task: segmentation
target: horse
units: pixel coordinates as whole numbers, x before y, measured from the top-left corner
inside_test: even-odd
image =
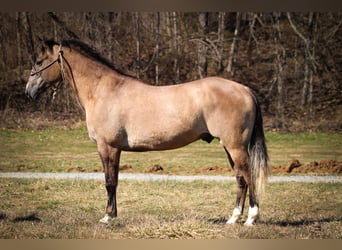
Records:
[[[235,206],[227,224],[233,224],[241,221],[244,209],[247,193],[249,189],[249,205],[248,216],[244,224],[247,226],[254,225],[259,217],[259,207],[260,197],[264,192],[269,170],[269,161],[263,128],[263,122],[260,106],[255,95],[251,89],[239,83],[219,77],[209,77],[189,82],[174,85],[154,86],[124,73],[117,69],[106,59],[85,43],[78,40],[66,40],[59,43],[52,40],[43,41],[26,86],[26,95],[35,100],[48,88],[54,88],[55,93],[63,82],[69,83],[85,112],[87,128],[90,140],[97,144],[97,148],[104,169],[105,183],[108,198],[105,215],[99,222],[110,223],[117,215],[117,192],[120,156],[122,151],[132,151],[136,152],[173,149],[185,146],[197,140],[201,139],[209,143],[216,138],[224,148],[229,162],[235,173],[237,185],[237,193]]]

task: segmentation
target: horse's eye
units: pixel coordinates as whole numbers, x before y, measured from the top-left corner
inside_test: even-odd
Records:
[[[36,63],[37,66],[41,66],[43,61],[44,60],[37,60]]]

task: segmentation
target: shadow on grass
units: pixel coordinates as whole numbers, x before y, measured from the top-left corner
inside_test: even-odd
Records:
[[[313,219],[304,219],[296,221],[278,221],[270,222],[264,221],[260,222],[260,224],[269,225],[274,225],[282,227],[293,227],[304,226],[315,225],[323,223],[338,222],[342,222],[342,217],[338,217],[340,218],[331,218]]]
[[[220,217],[216,218],[212,218],[208,219],[208,223],[209,222],[213,224],[226,224],[226,223],[228,219],[224,217]]]
[[[7,219],[7,215],[4,213],[0,213],[0,221],[3,220]]]
[[[26,221],[37,222],[41,222],[42,220],[38,217],[37,216],[37,215],[33,213],[34,214],[29,214],[31,215],[17,217],[12,220],[14,222],[21,222]]]
[[[315,225],[323,223],[338,222],[342,222],[342,217],[336,218],[331,217],[333,218],[312,219],[304,219],[296,221],[276,221],[272,222],[266,221],[257,221],[257,224],[268,225],[273,225],[283,227],[293,227],[304,226]],[[207,221],[213,224],[226,224],[228,218],[223,217],[219,217],[217,218],[211,218]]]

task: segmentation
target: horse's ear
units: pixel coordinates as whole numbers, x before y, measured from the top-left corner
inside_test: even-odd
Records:
[[[43,43],[43,41],[44,41],[42,37],[37,35],[36,37],[39,43]]]
[[[37,46],[38,50],[38,54],[40,52],[45,52],[48,47],[45,42],[45,41],[44,37],[38,36],[36,36],[36,40],[38,41]]]
[[[44,41],[42,43],[42,51],[43,53],[47,51],[50,51],[48,52],[53,53],[53,47],[56,45],[60,45],[52,39],[44,39]]]

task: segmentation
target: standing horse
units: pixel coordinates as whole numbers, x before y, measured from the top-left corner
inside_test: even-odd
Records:
[[[250,89],[238,83],[217,77],[210,77],[187,83],[169,86],[152,86],[132,77],[122,74],[107,61],[85,44],[79,41],[64,41],[60,44],[53,41],[45,41],[26,86],[26,94],[36,100],[42,92],[50,87],[58,88],[61,82],[68,82],[71,86],[84,109],[86,114],[86,122],[90,139],[97,144],[98,151],[104,168],[105,178],[105,184],[108,196],[108,201],[105,216],[99,221],[107,223],[117,216],[117,208],[116,195],[118,180],[120,153],[124,151],[141,151],[164,150],[179,148],[200,139],[210,142],[215,138],[219,139],[227,154],[228,159],[235,172],[238,188],[236,203],[232,215],[227,223],[232,224],[241,219],[243,213],[246,196],[249,188],[249,206],[248,217],[244,225],[253,225],[258,217],[259,213],[259,197],[265,185],[269,167],[260,108],[254,95]]]

